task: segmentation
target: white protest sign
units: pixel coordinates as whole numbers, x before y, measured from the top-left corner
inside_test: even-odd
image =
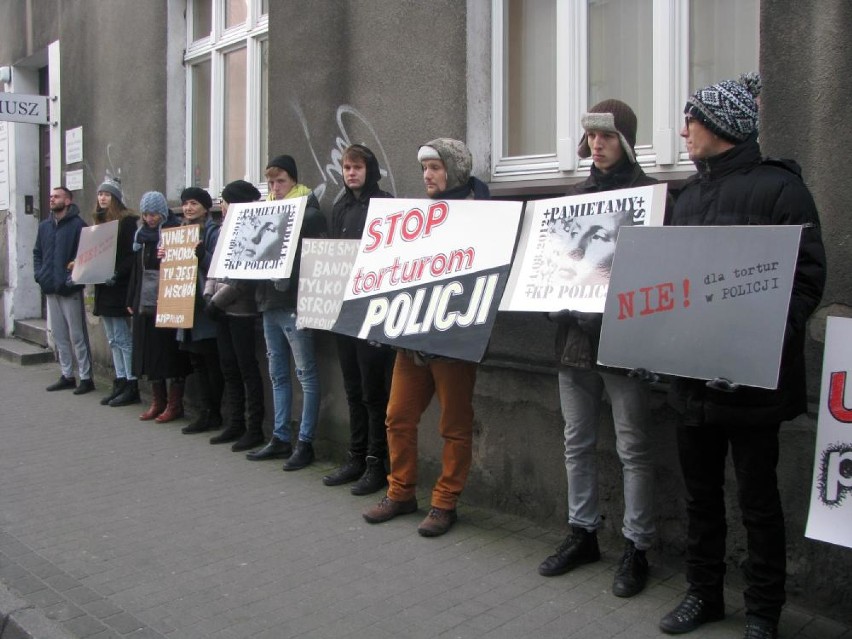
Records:
[[[81,229],[77,252],[74,261],[71,277],[76,284],[94,284],[103,283],[114,276],[118,228],[119,222],[115,220],[101,224],[85,227]]]
[[[344,292],[358,252],[360,240],[351,240],[304,239],[302,246],[298,293],[296,325],[298,329],[309,328],[329,330],[334,326],[343,302]]]
[[[371,202],[356,262],[346,288],[345,299],[333,331],[381,343],[469,361],[479,361],[483,356],[496,315],[498,303],[507,279],[522,206],[521,202],[393,199],[373,198]]]
[[[754,226],[623,228],[620,232],[604,314],[598,358],[599,364],[625,368],[643,368],[655,372],[700,379],[725,378],[737,384],[773,389],[777,387],[778,373],[802,226]]]
[[[852,407],[852,393],[849,389],[849,377],[852,370],[852,318],[828,317],[824,353],[812,489],[808,520],[805,535],[812,538],[852,548]]]
[[[506,311],[557,311],[567,309],[588,312],[603,312],[618,233],[621,226],[660,226],[664,219],[666,199],[666,185],[647,186],[527,202],[517,253],[499,310]]]
[[[230,205],[223,224],[208,274],[209,277],[239,279],[258,279],[287,278],[291,272],[296,250],[295,244],[300,233],[307,200],[306,196],[282,200]]]
[[[200,239],[200,225],[193,224],[178,227],[161,229],[161,245],[165,253],[160,263],[158,297],[155,323],[156,327],[173,328],[192,328],[194,321],[194,314],[198,272],[198,261],[194,250]]]

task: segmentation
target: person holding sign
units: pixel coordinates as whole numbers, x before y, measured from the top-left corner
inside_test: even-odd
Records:
[[[387,442],[385,420],[395,354],[392,348],[347,335],[335,334],[349,412],[350,428],[350,444],[347,462],[322,479],[325,485],[333,486],[355,481],[350,491],[357,496],[375,493],[387,484],[386,473]],[[381,177],[377,160],[371,149],[355,143],[343,151],[342,162],[345,191],[333,206],[331,237],[335,239],[361,239],[371,198],[391,198],[391,194],[380,189],[378,183]]]
[[[807,319],[820,302],[825,282],[826,262],[816,207],[795,163],[762,159],[757,137],[758,108],[750,89],[735,81],[724,81],[698,90],[685,104],[685,123],[680,133],[699,172],[686,183],[675,206],[671,224],[687,226],[754,225],[803,225],[780,366],[778,387],[773,390],[739,387],[721,378],[709,381],[678,378],[672,382],[671,404],[682,414],[676,437],[687,496],[687,594],[677,607],[661,619],[660,629],[669,634],[685,633],[724,616],[724,589],[726,527],[724,488],[726,456],[730,449],[738,486],[737,495],[747,533],[748,555],[744,563],[746,623],[745,638],[770,639],[777,637],[777,625],[785,597],[786,553],[784,520],[776,476],[780,423],[806,411],[804,343]],[[721,335],[716,339],[736,339],[736,335]]]
[[[127,308],[132,315],[133,331],[133,374],[138,377],[146,375],[151,382],[152,401],[148,409],[140,415],[139,419],[145,421],[152,419],[160,423],[178,418],[183,414],[183,399],[184,379],[189,372],[189,365],[186,355],[179,350],[175,328],[157,328],[155,322],[159,280],[160,259],[158,255],[161,229],[179,226],[179,221],[168,207],[165,197],[160,192],[150,191],[142,196],[139,209],[144,223],[135,234],[133,246],[135,252],[128,290]],[[167,397],[166,378],[172,378]]]
[[[363,517],[369,523],[382,523],[400,515],[417,512],[418,506],[415,494],[417,478],[417,428],[423,412],[427,409],[433,396],[437,394],[441,409],[438,427],[443,440],[442,471],[433,490],[430,510],[417,529],[421,536],[432,537],[446,534],[457,520],[456,504],[465,484],[472,462],[473,419],[474,415],[472,402],[477,368],[477,363],[446,358],[420,352],[402,351],[397,354],[393,375],[386,422],[391,467],[387,495],[377,504],[363,512]],[[490,199],[488,186],[471,175],[473,157],[464,142],[447,138],[439,138],[420,147],[418,154],[427,196],[434,200],[471,199]]]
[[[616,448],[623,467],[624,510],[622,528],[625,544],[624,552],[614,578],[612,590],[616,596],[630,597],[644,589],[648,574],[647,552],[656,535],[653,501],[654,469],[649,430],[649,390],[643,383],[617,371],[596,366],[602,314],[566,310],[549,314],[559,324],[556,343],[560,400],[564,420],[565,460],[568,488],[568,520],[573,532],[538,568],[542,576],[561,575],[580,565],[600,560],[596,531],[601,525],[597,479],[597,436],[604,389],[610,399],[616,438]],[[576,195],[656,184],[657,180],[647,176],[637,162],[634,149],[638,121],[632,109],[621,100],[607,99],[593,106],[580,120],[584,131],[578,150],[579,157],[591,157],[593,163],[587,180],[573,187],[567,195]],[[571,243],[569,254],[559,255],[559,268],[589,259],[589,272],[610,267],[620,224],[633,224],[628,211],[627,220],[620,213],[601,222],[602,216],[567,218],[566,237]]]
[[[217,339],[220,363],[228,396],[228,406],[230,410],[226,429],[209,440],[213,445],[234,442],[231,449],[239,453],[247,443],[252,447],[256,445],[256,431],[262,424],[264,413],[264,396],[263,385],[255,348],[255,327],[258,314],[254,297],[256,283],[252,280],[233,280],[212,278],[207,280],[204,290],[205,313],[216,322]],[[221,195],[222,220],[227,217],[229,208],[232,204],[256,202],[262,195],[250,182],[237,180],[225,186]],[[199,260],[200,268],[207,271],[219,239],[221,225],[208,227]],[[250,433],[246,427],[247,423],[252,426]]]
[[[306,467],[314,461],[313,441],[319,414],[320,388],[312,329],[296,329],[296,315],[301,239],[327,237],[327,223],[319,208],[319,203],[310,189],[299,183],[295,160],[289,154],[272,158],[266,169],[270,201],[308,196],[301,232],[295,243],[296,253],[290,277],[284,280],[259,282],[256,291],[257,307],[263,314],[264,337],[267,345],[275,415],[273,433],[268,443],[260,450],[247,454],[247,459],[255,461],[287,457],[283,470],[292,471]],[[296,376],[301,384],[303,395],[302,417],[295,449],[291,444],[290,424],[292,397],[292,384],[290,376],[290,354],[295,362]],[[263,442],[263,435],[258,423],[254,446]]]
[[[118,236],[116,241],[115,275],[102,284],[94,284],[94,303],[93,314],[100,317],[112,355],[115,374],[112,391],[100,401],[102,405],[123,406],[140,402],[138,381],[132,370],[132,335],[126,302],[130,272],[134,263],[133,244],[139,218],[124,206],[120,182],[108,174],[97,191],[97,207],[93,215],[95,225],[118,220]]]
[[[81,231],[86,224],[80,216],[71,191],[63,186],[53,188],[50,194],[50,217],[39,224],[33,254],[34,277],[45,296],[48,313],[48,325],[53,337],[61,370],[61,379],[46,388],[47,392],[74,388],[74,394],[85,394],[95,389],[92,377],[92,361],[86,325],[82,292],[83,286],[74,284],[70,277],[72,263],[76,255]],[[80,381],[79,387],[74,378],[74,358],[76,358]]]

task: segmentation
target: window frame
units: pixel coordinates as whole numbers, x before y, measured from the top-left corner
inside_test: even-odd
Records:
[[[266,158],[259,158],[262,147],[261,135],[268,132],[268,122],[264,125],[261,121],[261,69],[262,43],[269,40],[268,15],[261,13],[261,0],[248,0],[248,15],[245,23],[225,29],[225,0],[187,0],[186,15],[186,49],[184,55],[186,103],[186,137],[185,184],[193,184],[192,156],[193,142],[192,115],[196,106],[192,83],[193,65],[209,60],[211,65],[210,110],[210,176],[208,185],[199,185],[212,193],[218,194],[224,186],[224,112],[225,108],[224,97],[224,56],[242,47],[246,47],[246,85],[244,89],[246,98],[245,139],[245,173],[241,178],[258,185],[266,185],[260,168]],[[195,2],[213,2],[211,34],[193,41]]]

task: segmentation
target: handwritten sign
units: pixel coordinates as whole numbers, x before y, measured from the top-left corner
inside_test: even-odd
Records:
[[[302,245],[296,321],[297,328],[309,328],[329,330],[334,326],[343,303],[345,289],[357,255],[360,240],[338,240],[304,239]]]
[[[252,279],[286,278],[290,275],[295,255],[295,242],[299,237],[308,196],[299,198],[231,205],[224,221],[208,275],[215,278]]]
[[[156,326],[167,328],[189,328],[193,327],[198,270],[197,258],[195,254],[195,248],[200,238],[200,225],[188,225],[161,230],[161,240],[165,253],[160,264],[160,277],[156,319]]]
[[[849,524],[852,520],[852,401],[850,401],[852,381],[852,318],[828,317],[824,353],[812,489],[808,521],[805,536],[852,548],[852,529]]]
[[[659,226],[663,223],[666,199],[666,185],[647,186],[527,202],[517,253],[500,308],[505,311],[557,311],[566,309],[587,312],[603,312],[619,229],[625,226]]]
[[[82,228],[71,277],[73,281],[79,284],[94,284],[103,283],[114,276],[118,228],[119,221],[115,220],[101,224]]]
[[[508,274],[522,206],[521,202],[476,201],[468,200],[446,201],[374,198],[371,202],[357,258],[347,285],[343,305],[333,331],[373,341],[469,361],[480,361],[485,351]]]
[[[729,226],[711,227],[621,228],[604,315],[599,353],[599,364],[627,368],[644,368],[655,372],[700,379],[724,378],[743,385],[776,388],[801,230],[801,226]]]

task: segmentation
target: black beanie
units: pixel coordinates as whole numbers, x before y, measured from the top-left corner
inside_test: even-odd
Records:
[[[205,209],[209,211],[213,205],[211,197],[207,191],[198,187],[188,187],[182,191],[180,198],[182,203],[184,203],[188,200],[194,200],[201,204]]]
[[[280,155],[270,160],[266,168],[268,169],[274,167],[281,169],[287,172],[293,181],[298,181],[298,177],[296,163],[293,157],[289,155]]]
[[[226,185],[223,189],[220,197],[229,204],[246,203],[258,201],[262,195],[253,184],[244,180],[236,180]]]

